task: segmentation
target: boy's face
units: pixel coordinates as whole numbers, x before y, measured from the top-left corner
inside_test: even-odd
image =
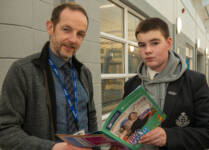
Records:
[[[166,65],[168,61],[168,53],[171,48],[172,44],[172,40],[171,37],[170,37],[166,39],[163,35],[160,30],[152,30],[144,33],[140,33],[137,35],[137,39],[139,48],[139,52],[141,57],[143,61],[146,65],[147,66],[153,70],[157,71],[158,72],[162,71]]]

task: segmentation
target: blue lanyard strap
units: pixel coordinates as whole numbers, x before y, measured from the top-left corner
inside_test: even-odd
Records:
[[[50,65],[52,69],[55,74],[61,85],[65,96],[68,103],[73,114],[74,118],[77,123],[78,119],[77,106],[77,86],[76,81],[77,81],[75,68],[73,67],[72,66],[73,80],[74,93],[75,103],[75,108],[74,108],[72,103],[71,100],[70,96],[67,90],[65,85],[64,84],[61,80],[60,74],[59,73],[55,65],[51,59],[50,57],[48,60],[49,61],[49,65]]]

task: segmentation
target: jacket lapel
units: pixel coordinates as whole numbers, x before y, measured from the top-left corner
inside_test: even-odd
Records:
[[[39,58],[33,60],[33,63],[39,67],[40,67],[43,72],[45,82],[45,86],[47,91],[47,105],[49,113],[49,115],[51,123],[51,131],[53,140],[55,136],[55,134],[54,133],[56,129],[56,95],[54,83],[52,73],[49,65],[48,64],[48,60],[49,54],[48,49],[49,51],[49,42],[47,42],[44,46],[42,50],[41,54]]]
[[[178,96],[179,92],[181,89],[184,79],[184,75],[183,74],[182,78],[179,79],[173,82],[169,83],[167,90],[166,96],[165,99],[164,112],[167,116],[165,122],[161,125],[163,126],[168,124],[169,120],[170,119],[172,118],[172,114],[174,111],[174,109],[179,109],[177,108],[176,108],[176,104],[178,100]]]

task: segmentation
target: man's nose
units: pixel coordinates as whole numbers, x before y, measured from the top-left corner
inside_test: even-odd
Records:
[[[76,32],[73,32],[69,33],[68,37],[68,41],[73,42],[73,43],[76,42],[77,38],[77,33]]]

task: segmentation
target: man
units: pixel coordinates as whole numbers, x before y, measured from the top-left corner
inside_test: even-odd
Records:
[[[172,40],[169,36],[169,32],[167,24],[162,20],[158,18],[149,18],[149,19],[142,21],[138,26],[135,33],[138,43],[139,51],[142,61],[139,65],[137,75],[126,82],[124,89],[124,96],[126,96],[140,84],[151,96],[161,108],[166,113],[167,117],[160,127],[155,128],[143,136],[142,137],[139,142],[143,144],[140,150],[202,150],[209,147],[209,89],[204,75],[195,71],[187,70],[185,62],[181,57],[171,50]]]
[[[7,74],[3,84],[0,102],[0,147],[4,150],[75,150],[82,149],[60,141],[59,139],[54,136],[57,134],[73,134],[81,130],[88,132],[96,131],[97,127],[96,112],[93,99],[93,94],[92,79],[90,71],[81,63],[76,59],[75,54],[79,48],[86,34],[88,25],[88,17],[86,11],[79,5],[72,2],[59,5],[53,10],[51,20],[46,22],[46,26],[50,39],[43,48],[41,54],[36,54],[17,61],[12,65]]]

